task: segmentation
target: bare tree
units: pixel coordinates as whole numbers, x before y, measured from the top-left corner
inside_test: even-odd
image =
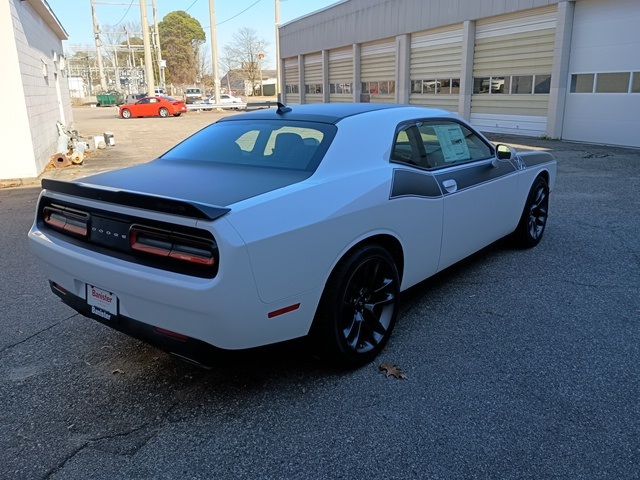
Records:
[[[234,59],[240,74],[250,83],[252,92],[255,92],[256,87],[259,83],[261,70],[261,62],[267,45],[266,41],[258,37],[256,31],[250,28],[244,27],[234,34],[232,42],[225,46],[225,53],[224,57]]]

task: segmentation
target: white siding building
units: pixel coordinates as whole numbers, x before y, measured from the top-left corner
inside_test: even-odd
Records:
[[[56,122],[60,121],[66,125],[71,124],[72,116],[62,43],[68,37],[66,32],[45,0],[9,0],[0,2],[0,57],[2,61],[2,73],[0,77],[0,91],[3,97],[3,114],[0,118],[0,143],[5,153],[0,161],[0,180],[35,177],[39,175],[47,164],[51,155],[55,153],[57,138]]]
[[[288,103],[308,103],[320,101],[390,102],[429,106],[454,111],[483,131],[549,137],[580,141],[640,147],[640,0],[344,0],[334,5],[283,25],[279,31],[284,100]]]

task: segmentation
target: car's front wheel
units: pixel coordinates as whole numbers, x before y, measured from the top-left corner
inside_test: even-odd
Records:
[[[169,111],[167,108],[163,107],[161,109],[160,107],[159,113],[160,117],[165,118],[169,116]]]
[[[331,362],[343,367],[352,368],[368,363],[383,349],[391,334],[397,318],[400,280],[397,266],[392,256],[383,248],[377,245],[367,245],[358,249],[340,262],[330,277],[321,301],[312,330],[312,338],[321,355]]]
[[[541,240],[545,230],[548,216],[549,200],[549,189],[547,181],[542,176],[538,176],[531,187],[521,218],[516,230],[513,234],[513,238],[517,246],[524,248],[531,248],[537,245]]]
[[[131,117],[131,113],[130,110],[126,109],[123,109],[121,113],[121,117],[124,119],[128,119]]]

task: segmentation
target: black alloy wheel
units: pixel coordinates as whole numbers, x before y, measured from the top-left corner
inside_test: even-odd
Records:
[[[370,245],[360,248],[340,263],[331,276],[317,315],[312,333],[321,352],[327,359],[343,367],[356,367],[369,362],[383,349],[390,336],[397,317],[400,281],[397,267],[391,255],[384,249],[376,245]]]
[[[530,248],[536,246],[540,241],[544,233],[548,217],[549,203],[549,187],[544,177],[538,176],[534,182],[530,190],[524,210],[518,226],[514,233],[514,237],[518,245],[524,248]]]

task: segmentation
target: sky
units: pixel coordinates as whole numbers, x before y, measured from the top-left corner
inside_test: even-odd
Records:
[[[265,64],[268,68],[275,68],[274,0],[258,0],[256,4],[234,19],[226,21],[253,4],[257,0],[215,0],[218,29],[219,54],[222,54],[224,45],[230,43],[235,32],[244,27],[249,27],[257,31],[258,36],[268,42]],[[92,25],[90,0],[47,0],[50,6],[69,35],[68,45],[93,45]],[[139,0],[133,0],[132,6],[126,14],[131,0],[96,0],[98,21],[101,27],[133,21],[140,24]],[[157,0],[159,19],[171,11],[189,9],[188,13],[198,19],[203,27],[209,27],[209,0]],[[339,0],[281,0],[281,21],[284,23],[337,2]],[[209,28],[205,28],[208,50],[210,52]],[[152,22],[151,2],[148,0],[148,8],[149,22]]]

